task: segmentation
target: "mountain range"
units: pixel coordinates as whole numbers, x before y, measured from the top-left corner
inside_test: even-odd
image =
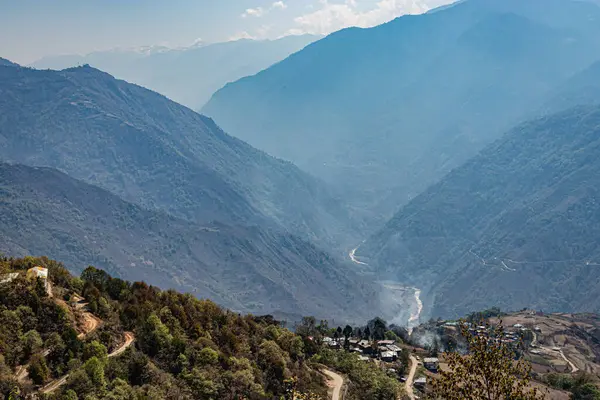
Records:
[[[75,271],[91,263],[127,279],[139,279],[209,297],[237,311],[300,316],[310,314],[356,318],[375,313],[399,323],[419,318],[421,294],[427,316],[455,317],[495,305],[509,310],[529,307],[560,311],[600,311],[598,220],[600,96],[600,7],[592,2],[571,0],[466,0],[419,15],[404,16],[370,29],[349,28],[336,32],[294,53],[288,45],[294,40],[298,49],[316,38],[300,37],[265,43],[243,41],[184,50],[93,54],[84,61],[102,60],[120,76],[139,73],[136,82],[165,91],[185,86],[191,95],[206,93],[190,83],[195,61],[214,71],[198,74],[216,90],[236,74],[254,74],[238,67],[252,54],[276,45],[294,54],[260,72],[226,85],[212,96],[202,115],[157,93],[86,65],[57,71],[24,68],[0,58],[0,203],[8,212],[0,217],[0,250],[15,255],[44,254],[64,260]],[[363,244],[349,253],[352,262],[340,258],[364,239]],[[224,62],[223,76],[214,74]]]
[[[31,64],[33,68],[59,70],[89,64],[114,76],[159,92],[173,100],[196,110],[200,109],[215,91],[219,89],[227,83],[258,72],[281,60],[320,37],[310,35],[286,36],[276,40],[256,40],[244,39],[228,42],[212,44],[203,44],[179,49],[159,48],[103,51],[95,52],[85,55],[66,55],[45,57]]]
[[[600,279],[597,271],[600,264],[600,248],[598,244],[600,220],[600,180],[600,108],[596,106],[581,106],[522,124],[486,148],[478,155],[415,198],[360,247],[356,255],[376,270],[379,276],[404,282],[423,288],[427,305],[432,315],[456,316],[462,311],[498,306],[504,309],[520,309],[525,307],[566,312],[577,310],[591,311],[600,309]]]
[[[11,254],[43,254],[64,259],[71,270],[80,270],[90,263],[130,279],[143,279],[163,286],[194,290],[198,296],[209,296],[224,305],[242,311],[328,315],[327,309],[346,309],[339,315],[356,316],[373,299],[374,285],[355,276],[335,255],[335,248],[353,240],[352,220],[342,200],[331,193],[323,183],[288,163],[272,157],[223,132],[213,121],[150,90],[122,81],[87,65],[58,72],[0,65],[0,110],[0,157],[3,171],[2,194],[3,212],[1,250]]]
[[[555,89],[596,60],[600,45],[600,7],[592,3],[566,0],[468,0],[421,15],[407,15],[371,29],[350,28],[342,30],[312,44],[260,73],[227,85],[216,93],[201,111],[217,120],[226,131],[273,155],[287,159],[337,187],[358,210],[369,210],[373,228],[383,222],[408,201],[474,155],[512,126],[535,115]]]
[[[63,261],[71,270],[79,272],[89,265],[101,266],[116,276],[134,280],[143,279],[154,285],[186,291],[230,307],[239,312],[266,313],[274,311],[327,316],[333,310],[340,316],[370,315],[369,299],[374,297],[369,284],[364,284],[336,259],[310,243],[290,234],[257,226],[228,225],[218,222],[201,224],[176,218],[163,212],[147,210],[123,200],[107,191],[74,179],[54,169],[13,164],[0,163],[0,250],[13,256],[44,254],[64,257]]]
[[[76,178],[101,187],[143,207],[158,209],[195,221],[218,220],[224,222],[264,223],[280,226],[298,235],[331,243],[342,243],[352,236],[348,213],[341,200],[330,192],[326,186],[290,163],[273,158],[226,134],[211,120],[144,88],[118,80],[107,74],[88,66],[60,71],[41,71],[25,68],[0,67],[0,106],[5,112],[0,119],[0,156],[4,161],[57,168]]]

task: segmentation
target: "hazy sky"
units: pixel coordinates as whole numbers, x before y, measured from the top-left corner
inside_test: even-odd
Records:
[[[325,34],[349,26],[373,26],[407,13],[419,13],[452,1],[450,0],[213,0],[0,0],[0,56],[25,65],[47,55],[85,53],[119,47],[124,48],[157,45],[173,47],[189,46],[198,40],[209,42],[225,41],[243,37],[250,37],[263,39],[280,37],[289,34],[314,33]]]

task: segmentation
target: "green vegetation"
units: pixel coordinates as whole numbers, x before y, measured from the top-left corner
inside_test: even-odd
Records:
[[[554,388],[571,392],[571,400],[600,400],[600,390],[598,387],[598,378],[583,372],[580,372],[575,375],[552,373],[547,374],[544,379],[548,385]]]
[[[393,365],[397,372],[391,377],[384,369],[373,362],[367,362],[359,359],[359,354],[349,352],[348,338],[355,333],[360,338],[372,341],[376,349],[376,340],[382,340],[387,336],[395,338],[399,338],[392,330],[388,330],[386,322],[382,319],[377,317],[369,321],[366,326],[354,329],[350,326],[333,328],[324,320],[317,322],[314,317],[305,317],[296,328],[296,332],[302,338],[306,355],[312,363],[324,365],[343,374],[347,378],[348,388],[346,399],[351,400],[373,399],[384,400],[395,400],[401,388],[397,378],[397,373],[403,373],[408,365],[408,351],[401,351],[400,364]],[[334,350],[323,345],[322,341],[325,336],[343,339],[344,344],[341,349]]]
[[[504,332],[502,326],[487,327],[486,332],[471,332],[467,323],[461,323],[461,334],[467,341],[468,354],[464,355],[456,352],[446,353],[445,360],[448,364],[448,371],[440,371],[440,376],[433,380],[433,398],[448,400],[532,400],[543,399],[543,395],[536,390],[527,388],[531,378],[531,366],[523,360],[514,361],[514,350],[502,342]]]
[[[323,376],[307,363],[303,340],[270,317],[244,316],[222,309],[210,301],[196,299],[192,295],[160,290],[144,283],[131,283],[111,277],[103,271],[89,266],[79,278],[72,277],[61,264],[47,259],[27,257],[23,259],[0,258],[0,273],[21,272],[18,278],[9,283],[0,284],[0,398],[23,399],[40,387],[68,374],[66,383],[41,397],[55,400],[130,399],[269,399],[290,395],[290,379],[295,382],[293,391],[310,394],[306,398],[316,398],[325,394]],[[75,328],[79,310],[59,300],[76,294],[84,297],[90,310],[103,318],[101,326],[84,337],[79,337]],[[24,278],[22,271],[36,265],[47,267],[50,271],[53,298],[48,296],[41,282]],[[135,343],[118,356],[107,357],[124,343],[126,331],[135,334]],[[30,378],[17,380],[14,374],[17,366],[26,366]]]
[[[390,400],[396,399],[401,388],[397,378],[389,376],[379,367],[371,362],[359,361],[358,354],[341,351],[327,349],[323,349],[310,360],[324,364],[346,375],[349,380],[349,384],[347,400],[360,400],[367,399]]]

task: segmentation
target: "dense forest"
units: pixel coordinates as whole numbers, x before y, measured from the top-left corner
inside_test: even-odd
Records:
[[[34,393],[45,399],[271,399],[301,398],[305,395],[315,399],[326,398],[325,378],[322,372],[325,363],[357,378],[347,394],[349,399],[371,398],[394,399],[399,386],[373,365],[358,363],[351,358],[358,356],[343,352],[336,356],[324,348],[310,330],[295,334],[270,316],[241,315],[221,308],[209,300],[200,300],[191,295],[159,290],[142,282],[132,283],[112,277],[102,270],[90,266],[78,277],[72,276],[60,263],[44,258],[25,257],[21,259],[0,257],[0,397],[8,399],[23,399]],[[37,265],[48,269],[48,284],[41,278],[30,278],[26,271]],[[315,328],[326,334],[336,331],[321,324]]]

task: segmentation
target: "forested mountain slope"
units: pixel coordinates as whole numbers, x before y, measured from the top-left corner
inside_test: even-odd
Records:
[[[80,271],[90,264],[101,267],[124,279],[143,280],[161,287],[188,291],[199,297],[208,298],[237,311],[263,313],[276,311],[306,315],[358,317],[372,313],[374,296],[370,285],[361,281],[334,258],[315,246],[295,236],[258,226],[234,226],[216,222],[202,224],[179,219],[161,212],[145,210],[102,189],[83,183],[55,170],[0,163],[0,251],[10,255],[45,254],[62,259],[71,271]]]
[[[100,270],[90,267],[78,278],[73,277],[57,262],[43,258],[28,257],[24,259],[0,259],[0,274],[19,274],[18,279],[0,284],[0,397],[18,400],[36,398],[53,399],[154,399],[177,400],[206,399],[274,399],[291,392],[312,392],[326,397],[326,388],[323,375],[305,360],[305,348],[303,339],[283,327],[271,317],[244,316],[222,309],[209,300],[202,300],[173,291],[162,291],[143,282],[131,283],[114,278]],[[52,291],[48,294],[39,283],[25,277],[26,270],[37,265],[47,268]],[[81,335],[78,324],[84,314],[100,322],[96,328]],[[295,378],[297,384],[292,386],[290,378]],[[81,301],[88,303],[82,308]]]
[[[345,29],[316,42],[266,70],[228,85],[216,93],[203,109],[229,132],[274,155],[291,160],[301,167],[339,186],[357,206],[372,210],[379,219],[390,216],[403,204],[467,159],[523,118],[540,107],[554,88],[596,60],[600,45],[600,7],[592,3],[567,0],[467,0],[431,13],[403,17],[370,29]]]
[[[275,159],[226,134],[211,120],[146,89],[118,80],[94,68],[85,66],[61,71],[40,71],[24,68],[0,67],[0,155],[0,159],[37,166],[50,166],[61,170],[76,178],[104,188],[130,201],[148,208],[160,209],[181,217],[202,222],[217,220],[226,223],[232,222],[279,226],[305,238],[322,240],[329,244],[343,242],[354,234],[348,223],[349,217],[341,200],[333,195],[318,181],[289,163]]]
[[[358,250],[357,255],[376,269],[380,275],[423,288],[427,305],[432,315],[460,315],[466,311],[494,306],[510,309],[530,308],[566,311],[600,311],[600,202],[600,108],[594,106],[577,108],[523,124],[485,149],[475,157],[410,202],[382,229],[374,235]]]
[[[541,114],[549,115],[556,112],[577,106],[586,105],[600,104],[600,60],[593,64],[579,73],[575,75],[566,82],[558,87],[548,100],[542,107],[540,111]]]
[[[212,94],[226,84],[246,76],[254,74],[268,67],[316,40],[318,36],[302,35],[285,37],[275,40],[253,40],[245,39],[223,43],[207,44],[179,49],[149,49],[145,51],[127,50],[119,50],[96,52],[84,56],[70,55],[46,57],[30,65],[36,68],[62,69],[87,64],[130,82],[135,83],[163,94],[175,101],[196,110],[200,109],[208,100]]]

